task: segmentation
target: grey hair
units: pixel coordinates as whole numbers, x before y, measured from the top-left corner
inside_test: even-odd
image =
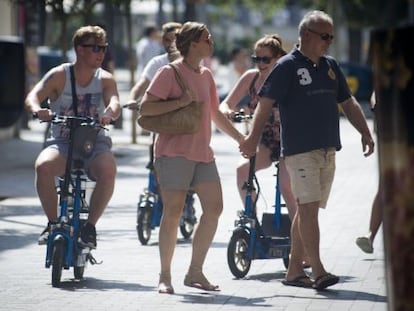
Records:
[[[300,23],[298,27],[299,35],[301,37],[306,29],[311,28],[316,24],[323,22],[333,25],[333,21],[331,17],[326,13],[323,11],[318,10],[314,10],[305,14]]]

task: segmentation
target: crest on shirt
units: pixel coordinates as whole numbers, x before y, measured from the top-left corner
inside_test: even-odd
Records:
[[[328,76],[333,80],[336,80],[336,75],[334,71],[333,72],[332,68],[329,68],[328,72]]]

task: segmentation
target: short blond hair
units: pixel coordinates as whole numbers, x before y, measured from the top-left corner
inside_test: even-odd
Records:
[[[95,43],[100,42],[106,42],[106,32],[102,27],[98,26],[94,26],[88,25],[89,26],[84,26],[75,31],[72,40],[73,45],[75,48],[80,45],[85,44],[88,40],[93,39],[94,39]]]

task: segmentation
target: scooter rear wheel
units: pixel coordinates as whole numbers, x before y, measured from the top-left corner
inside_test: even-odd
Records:
[[[181,221],[180,222],[180,231],[184,239],[190,239],[193,233],[195,225],[197,221],[195,215],[195,208],[192,206],[185,206]]]
[[[194,225],[190,222],[188,220],[184,220],[182,224],[180,226],[180,231],[184,239],[190,239],[191,236],[194,230]]]
[[[242,278],[247,275],[251,265],[251,260],[248,256],[249,234],[243,228],[239,228],[234,231],[232,236],[228,245],[227,253],[227,257],[229,268],[233,275],[237,278]]]
[[[85,268],[84,266],[75,266],[74,269],[74,277],[76,280],[80,280],[83,279],[84,272]]]
[[[147,245],[148,241],[150,240],[151,234],[151,211],[152,211],[151,207],[148,206],[144,208],[140,208],[139,213],[137,220],[137,230],[138,238],[142,245]]]

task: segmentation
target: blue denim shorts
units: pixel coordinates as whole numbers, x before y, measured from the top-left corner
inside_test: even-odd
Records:
[[[90,157],[81,159],[83,160],[83,168],[87,173],[89,178],[93,180],[89,174],[88,168],[91,161],[96,158],[96,156],[102,153],[111,152],[112,145],[112,141],[110,137],[106,136],[98,136],[96,143]],[[66,158],[68,151],[69,147],[69,143],[66,141],[51,140],[46,143],[46,148],[56,149],[58,152]]]

